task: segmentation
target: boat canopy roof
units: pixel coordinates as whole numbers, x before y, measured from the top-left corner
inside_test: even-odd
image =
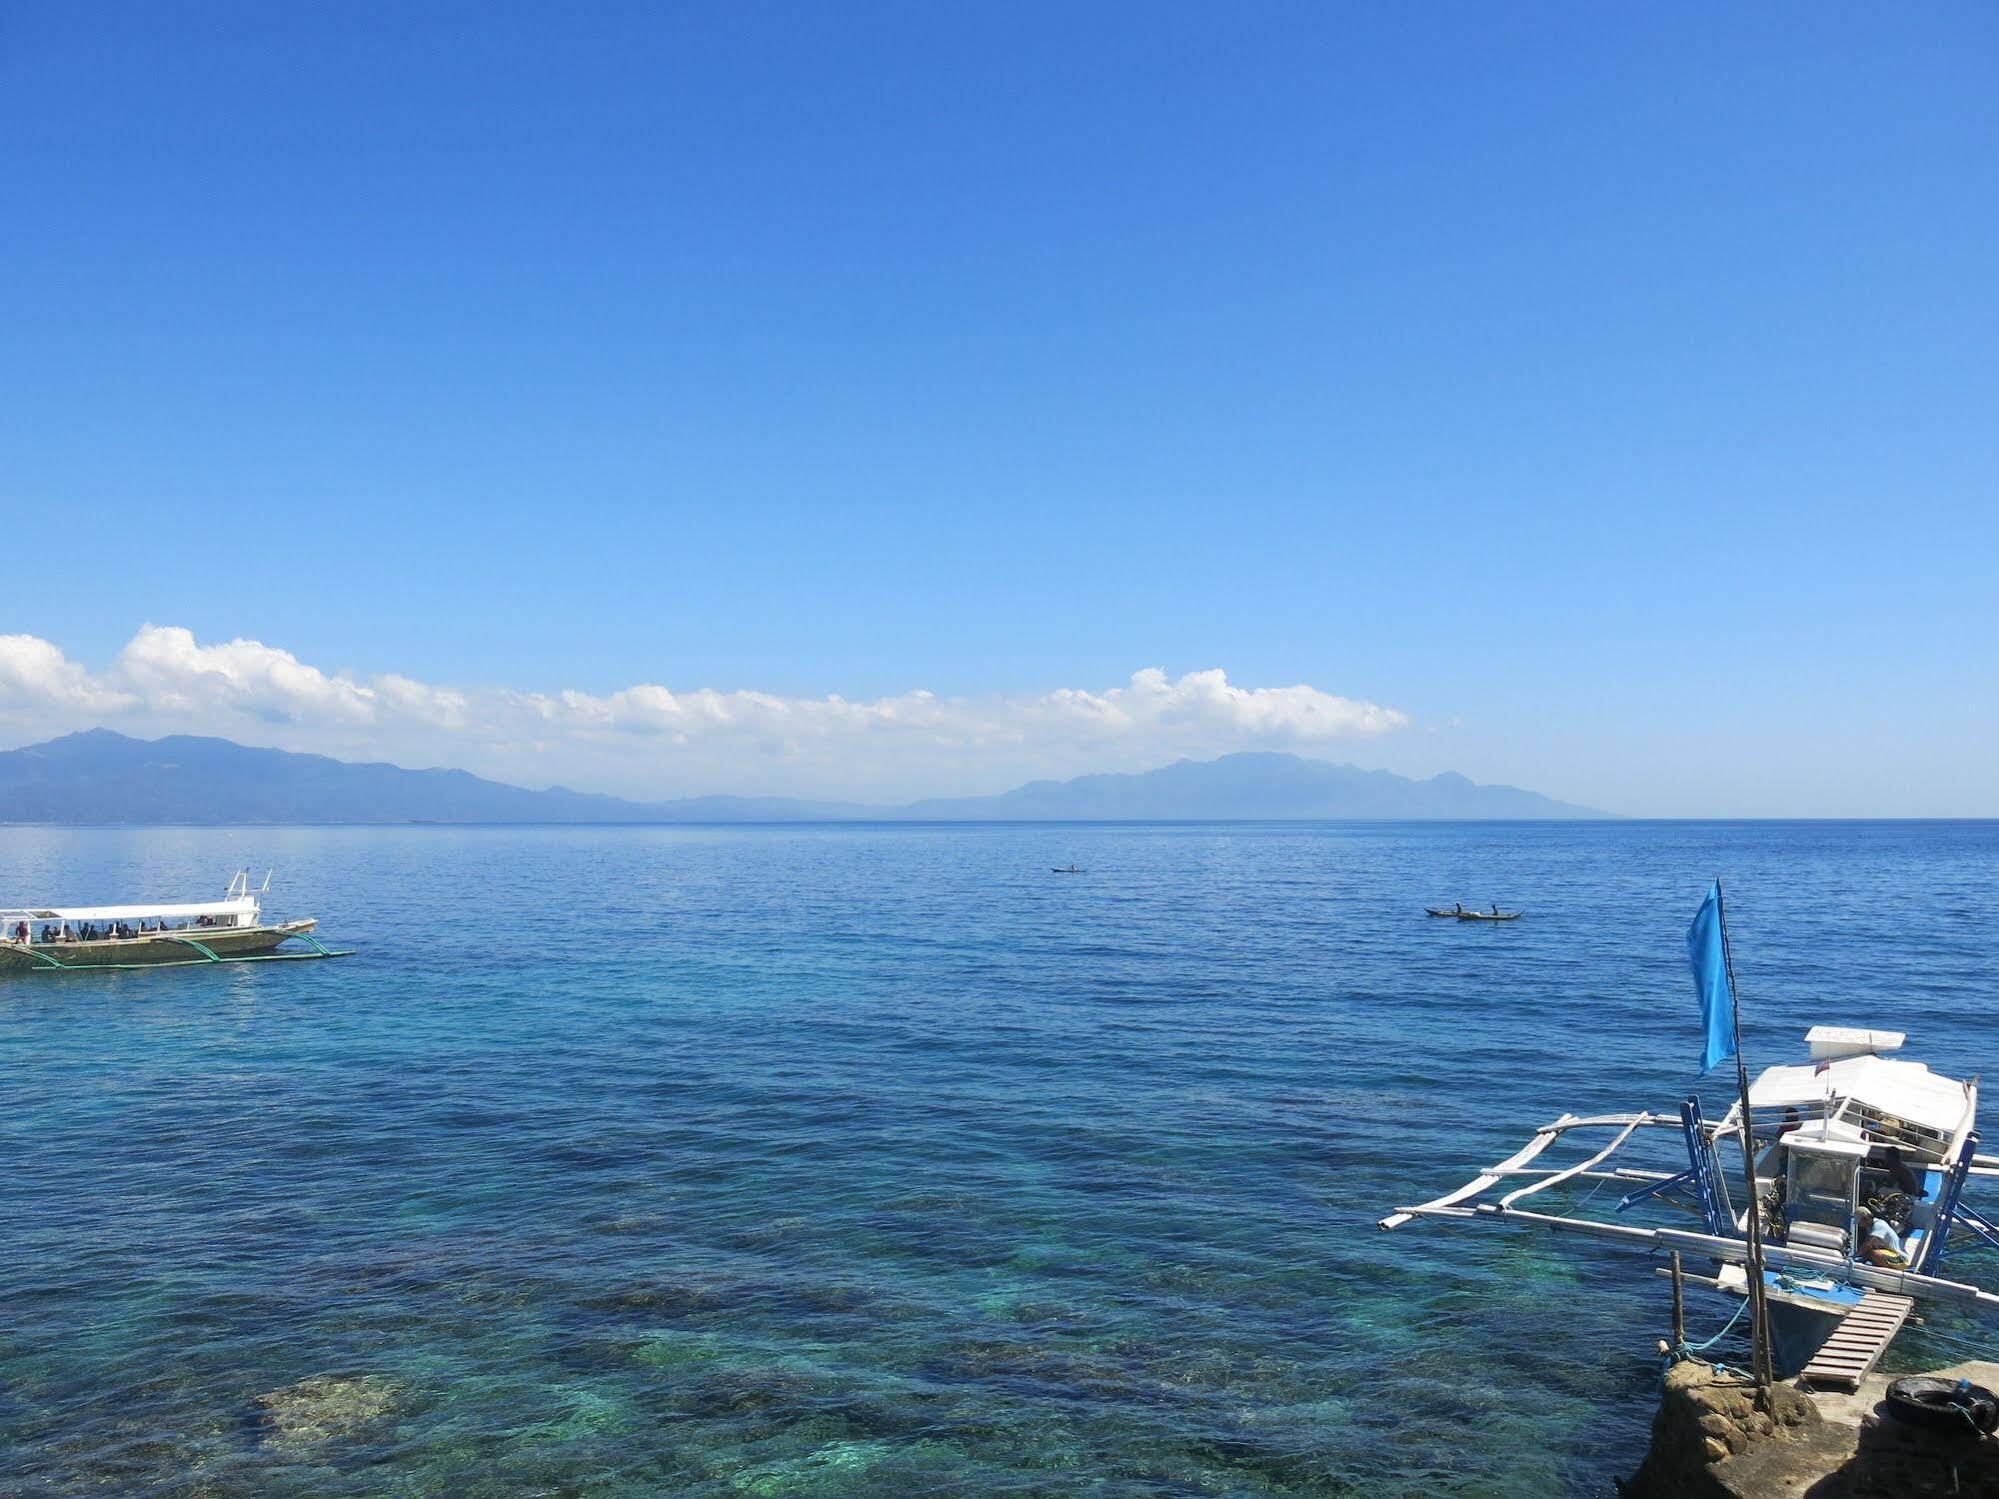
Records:
[[[47,908],[0,909],[0,922],[20,921],[125,922],[162,919],[179,920],[210,916],[248,915],[257,913],[259,903],[253,896],[190,904],[161,904]]]
[[[1850,1056],[1889,1053],[1900,1049],[1906,1039],[1906,1034],[1901,1032],[1860,1028],[1816,1025],[1805,1033],[1812,1060],[1816,1062]]]
[[[1932,1073],[1925,1064],[1869,1054],[1845,1057],[1818,1064],[1772,1066],[1764,1071],[1751,1083],[1750,1102],[1753,1110],[1794,1107],[1804,1111],[1821,1109],[1830,1095],[1834,1101],[1852,1099],[1874,1112],[1928,1128],[1949,1140],[1968,1124],[1975,1097],[1968,1084]]]

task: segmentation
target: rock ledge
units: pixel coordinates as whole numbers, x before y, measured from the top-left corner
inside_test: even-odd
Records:
[[[1826,1395],[1779,1385],[1768,1412],[1757,1408],[1749,1382],[1739,1375],[1690,1360],[1676,1365],[1667,1374],[1648,1453],[1636,1476],[1619,1486],[1626,1499],[1867,1499],[1999,1499],[1999,1439],[1906,1426],[1878,1409],[1890,1379],[1874,1375],[1853,1395]],[[1967,1379],[1999,1389],[1999,1364],[1969,1363],[1937,1371],[1938,1377]]]

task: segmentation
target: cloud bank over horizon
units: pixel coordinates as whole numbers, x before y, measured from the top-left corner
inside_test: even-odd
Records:
[[[1030,694],[943,697],[921,689],[869,700],[780,696],[751,690],[675,690],[648,681],[605,695],[430,684],[394,673],[365,676],[325,670],[251,638],[204,645],[186,628],[146,624],[101,672],[72,660],[51,641],[27,634],[0,635],[0,726],[9,747],[95,726],[143,736],[207,733],[252,744],[417,766],[452,766],[531,787],[558,784],[648,800],[719,792],[878,800],[997,791],[1027,779],[1137,768],[1249,749],[1307,749],[1387,734],[1409,725],[1406,713],[1311,686],[1240,687],[1218,668],[1171,676],[1156,667],[1139,670],[1123,685],[1100,690],[1061,688]]]

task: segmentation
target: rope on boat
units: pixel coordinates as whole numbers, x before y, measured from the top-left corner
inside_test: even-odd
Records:
[[[1713,1336],[1698,1344],[1682,1343],[1667,1355],[1663,1369],[1668,1371],[1675,1363],[1696,1357],[1712,1348],[1733,1329],[1749,1306],[1749,1300],[1746,1296],[1725,1325]],[[1719,1371],[1747,1375],[1724,1364],[1717,1362],[1712,1366]]]

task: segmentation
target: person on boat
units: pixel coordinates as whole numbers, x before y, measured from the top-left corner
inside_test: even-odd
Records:
[[[1912,1199],[1919,1200],[1926,1196],[1926,1191],[1920,1179],[1903,1158],[1900,1147],[1889,1145],[1881,1153],[1881,1159],[1877,1162],[1870,1156],[1868,1164],[1884,1171],[1888,1179],[1895,1189]]]
[[[1861,1209],[1857,1217],[1859,1254],[1868,1263],[1888,1268],[1905,1268],[1907,1264],[1901,1237],[1885,1219],[1879,1218],[1867,1209]]]
[[[1500,913],[1498,907],[1495,902],[1491,909],[1491,914],[1497,917]]]
[[[1454,903],[1454,914],[1460,915],[1464,915],[1464,909],[1461,901]]]

